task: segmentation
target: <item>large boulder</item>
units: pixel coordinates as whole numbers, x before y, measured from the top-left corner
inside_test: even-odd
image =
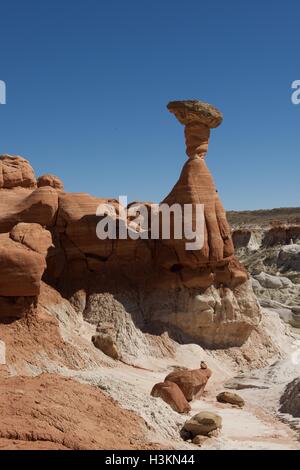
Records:
[[[200,398],[203,394],[206,384],[212,373],[205,363],[202,362],[199,369],[192,370],[186,369],[180,369],[172,372],[165,377],[165,382],[172,382],[176,384],[180,389],[185,397],[187,401]]]
[[[158,383],[154,386],[151,392],[151,396],[155,397],[159,397],[163,400],[175,411],[179,413],[188,413],[191,409],[189,404],[181,390],[176,383],[169,381],[163,381],[165,382]]]
[[[238,395],[238,394],[226,391],[219,393],[216,398],[217,398],[217,401],[221,403],[227,403],[241,407],[243,407],[245,404],[244,399]]]
[[[36,187],[36,180],[34,172],[31,166],[28,161],[23,158],[18,156],[4,155],[0,155],[0,189],[9,189],[19,187],[28,188],[32,189]]]
[[[208,435],[212,432],[221,429],[222,425],[222,418],[218,415],[214,413],[208,412],[201,412],[195,415],[184,424],[184,428],[187,432],[191,433],[192,437],[199,435]]]

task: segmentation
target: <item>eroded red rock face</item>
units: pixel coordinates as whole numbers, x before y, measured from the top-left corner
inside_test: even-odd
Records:
[[[142,317],[141,322],[151,326],[153,330],[165,328],[173,334],[184,333],[190,339],[206,344],[237,345],[244,341],[260,320],[260,312],[250,287],[246,282],[249,275],[234,257],[230,229],[212,177],[205,163],[211,128],[219,125],[222,119],[221,113],[209,105],[191,101],[173,103],[169,108],[185,127],[188,160],[184,166],[179,179],[170,193],[162,202],[169,207],[176,203],[181,206],[202,204],[204,208],[204,246],[196,250],[186,250],[186,239],[151,239],[152,229],[149,216],[150,204],[146,203],[146,217],[148,221],[148,239],[108,239],[101,240],[97,237],[96,228],[102,217],[97,211],[99,204],[111,204],[117,230],[126,220],[132,222],[132,215],[124,215],[124,209],[117,200],[93,197],[85,193],[66,193],[59,178],[50,174],[39,177],[37,185],[33,170],[28,162],[20,157],[1,157],[0,214],[0,318],[22,316],[22,304],[24,315],[36,303],[42,279],[54,286],[67,298],[73,298],[79,290],[90,294],[105,292],[111,293],[127,305],[128,292],[134,290],[134,300],[130,301],[133,309]],[[199,303],[198,297],[208,292],[208,305]],[[220,338],[220,321],[224,326],[224,337]],[[187,319],[195,318],[196,329],[193,325]],[[237,340],[236,330],[241,332]],[[129,204],[127,209],[132,209],[133,204]]]
[[[6,303],[6,309],[2,308],[4,313],[11,313],[10,322],[6,314],[5,318],[0,317],[0,337],[6,346],[6,363],[15,373],[27,375],[28,371],[26,364],[33,364],[40,370],[45,370],[50,363],[56,363],[59,367],[75,370],[81,370],[93,366],[98,367],[103,364],[97,354],[97,350],[89,340],[90,347],[88,355],[83,355],[82,350],[86,349],[86,340],[77,336],[73,344],[63,338],[61,327],[61,322],[65,319],[69,322],[71,330],[79,327],[79,317],[68,301],[62,298],[56,290],[41,282],[39,298],[33,297],[0,297],[0,307],[3,299]],[[16,318],[16,309],[19,309],[21,318]]]
[[[58,208],[58,194],[52,187],[43,187],[32,190],[22,188],[6,189],[0,190],[0,233],[9,232],[18,222],[37,223],[43,226],[50,227],[54,226]]]
[[[164,243],[174,246],[181,262],[192,268],[209,263],[216,263],[233,255],[234,250],[231,238],[230,228],[227,222],[226,215],[218,196],[214,182],[203,157],[202,158],[189,159],[184,166],[179,179],[169,195],[165,198],[163,202],[171,206],[175,203],[182,204],[204,204],[205,226],[205,236],[203,248],[199,251],[187,251],[184,244],[179,240],[171,240]]]
[[[40,281],[46,266],[45,257],[39,253],[26,247],[21,243],[16,242],[10,238],[9,234],[0,234],[0,264],[1,268],[0,273],[0,296],[35,296],[39,294],[40,288]]]
[[[52,246],[52,240],[51,233],[38,224],[19,223],[8,233],[0,234],[0,318],[20,318],[30,311],[35,303],[40,292],[40,285],[43,274],[46,268],[46,259],[49,248]]]
[[[110,398],[103,394],[98,388],[52,374],[42,374],[37,377],[14,377],[2,378],[0,382],[0,392],[1,396],[0,411],[1,418],[0,427],[0,450],[17,449],[96,450],[121,449],[154,449],[155,445],[147,444],[146,433],[147,429],[143,420],[130,411],[123,410]]]

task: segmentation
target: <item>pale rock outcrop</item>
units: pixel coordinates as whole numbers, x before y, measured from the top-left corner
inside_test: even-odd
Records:
[[[283,273],[294,282],[299,283],[300,279],[299,263],[297,263],[297,247],[299,246],[300,234],[300,222],[296,223],[297,218],[295,216],[295,223],[286,223],[284,217],[284,209],[282,209],[282,220],[278,220],[276,224],[273,222],[264,221],[263,211],[257,211],[256,219],[256,224],[247,224],[242,221],[248,218],[241,213],[241,221],[240,225],[234,226],[232,236],[237,256],[242,263],[253,276],[263,271],[276,276],[279,271]],[[262,218],[261,223],[258,222],[260,216]],[[252,214],[249,210],[249,218]],[[280,209],[279,212],[278,217],[280,217]],[[234,214],[238,217],[237,213]]]
[[[158,331],[171,330],[177,337],[186,339],[208,347],[220,347],[241,346],[247,339],[253,329],[257,327],[261,319],[261,309],[252,289],[250,280],[234,289],[210,287],[206,289],[187,289],[179,288],[175,290],[159,289],[148,292],[145,302],[144,310],[146,318],[152,321]]]
[[[277,265],[281,272],[285,272],[289,270],[296,271],[300,272],[300,244],[290,244],[292,245],[287,245],[282,247],[279,253],[278,258]]]
[[[261,274],[255,275],[254,274],[254,279],[258,281],[261,286],[267,289],[279,289],[288,288],[293,286],[293,284],[291,280],[285,277],[279,276],[270,275],[270,274],[263,272],[259,273]]]
[[[112,323],[106,323],[98,325],[97,330],[97,334],[92,337],[92,341],[95,347],[101,350],[105,354],[115,360],[119,359],[120,354],[118,350],[116,333],[114,327]]]
[[[293,319],[292,308],[300,304],[300,280],[299,245],[300,229],[299,208],[287,208],[285,209],[275,209],[268,211],[251,211],[229,214],[231,220],[236,220],[240,223],[234,227],[233,238],[236,250],[236,255],[250,273],[253,289],[262,307],[270,308],[277,312],[282,320],[295,326],[297,319]]]
[[[155,384],[151,392],[151,396],[155,397],[159,397],[167,403],[175,411],[179,413],[188,413],[191,409],[191,408],[182,391],[175,382],[168,381],[164,380],[166,381]]]
[[[298,307],[296,307],[292,308],[291,321],[292,326],[294,326],[296,328],[300,328],[300,306]]]
[[[98,368],[113,361],[93,346],[91,339],[92,334],[96,331],[92,326],[84,323],[82,317],[73,309],[71,304],[55,290],[42,281],[40,285],[40,293],[38,297],[6,297],[5,299],[9,302],[5,318],[11,321],[2,321],[2,315],[0,319],[0,338],[6,343],[6,361],[8,369],[14,374],[25,375],[45,371],[55,372],[65,370],[69,370],[81,372],[86,369]],[[14,321],[8,314],[13,312],[12,308],[17,308],[18,302],[20,309],[20,320]],[[0,297],[0,307],[3,298]]]
[[[285,322],[286,315],[290,316],[291,309],[299,304],[300,300],[300,285],[292,282],[290,279],[284,277],[269,275],[265,273],[260,273],[259,277],[262,281],[262,285],[256,278],[252,278],[252,286],[261,306],[268,308],[274,308]],[[288,317],[286,322],[289,322]]]
[[[162,357],[166,355],[174,355],[175,351],[173,341],[165,334],[157,337],[157,341],[153,342],[152,338],[148,335],[143,334],[141,330],[144,329],[143,319],[136,303],[136,293],[132,290],[128,289],[128,291],[117,294],[112,294],[107,292],[91,294],[87,297],[83,314],[84,319],[97,327],[101,330],[102,325],[110,324],[113,331],[114,344],[118,353],[118,357],[124,361],[133,364],[147,363],[150,356]]]

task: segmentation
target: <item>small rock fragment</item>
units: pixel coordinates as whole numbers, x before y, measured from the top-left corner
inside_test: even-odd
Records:
[[[194,437],[192,441],[193,444],[201,446],[207,441],[208,437],[206,436],[200,435],[198,435]]]
[[[113,359],[118,360],[120,356],[117,345],[116,339],[116,335],[112,324],[104,323],[106,324],[98,325],[97,330],[98,333],[92,337],[92,341],[95,347],[101,350],[105,354]]]

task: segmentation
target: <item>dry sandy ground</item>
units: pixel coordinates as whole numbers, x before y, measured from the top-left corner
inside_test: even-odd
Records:
[[[180,439],[179,434],[183,424],[189,417],[201,410],[208,410],[219,413],[223,419],[223,428],[219,436],[206,441],[204,448],[213,449],[300,449],[299,439],[300,433],[294,430],[277,416],[278,400],[286,384],[300,375],[299,365],[292,364],[290,349],[293,341],[299,341],[300,337],[286,335],[284,326],[277,316],[266,325],[266,329],[278,346],[278,351],[283,351],[287,358],[272,366],[245,373],[244,377],[234,380],[244,386],[245,382],[259,388],[245,388],[237,392],[245,398],[246,404],[243,409],[235,408],[230,405],[219,404],[216,400],[216,395],[224,389],[224,384],[237,375],[239,370],[247,370],[245,359],[240,360],[240,347],[230,352],[207,351],[196,345],[176,345],[176,356],[160,354],[156,357],[146,356],[143,348],[134,362],[135,366],[111,360],[93,346],[90,339],[93,333],[92,326],[79,320],[78,316],[66,301],[58,298],[58,303],[54,303],[52,308],[43,309],[34,317],[21,320],[10,325],[1,325],[0,331],[1,339],[0,362],[5,362],[5,345],[7,372],[11,376],[25,375],[34,377],[46,372],[75,379],[80,382],[98,387],[101,391],[115,399],[123,409],[134,412],[145,420],[146,424],[141,442],[158,443],[164,448],[197,449],[195,446]],[[181,415],[175,412],[159,398],[150,397],[150,392],[154,384],[163,380],[174,367],[198,368],[201,360],[206,361],[213,372],[203,399],[194,401],[189,415]],[[259,356],[269,349],[270,339],[265,335],[260,345],[250,343],[247,354],[259,364]]]
[[[197,400],[192,403],[192,411],[188,414],[191,416],[202,410],[215,412],[221,415],[223,420],[223,427],[219,438],[209,439],[205,445],[206,448],[215,449],[300,449],[300,445],[297,439],[296,433],[272,415],[271,410],[266,410],[264,405],[265,401],[258,403],[256,396],[259,389],[255,389],[239,391],[240,395],[244,397],[246,401],[246,406],[242,409],[237,408],[230,405],[221,404],[216,401],[216,394],[224,390],[221,382],[213,382],[207,387],[207,391],[202,400]],[[124,369],[114,370],[114,374],[118,375],[119,378],[131,383],[140,390],[141,394],[149,394],[154,383],[158,382],[164,379],[166,373],[154,373],[137,370],[130,370]],[[188,416],[182,417],[176,421],[183,423]],[[174,446],[174,439],[170,441],[164,441],[165,444],[169,444]],[[176,444],[177,449],[185,446],[178,442]],[[156,426],[157,432],[161,431]],[[136,410],[140,414],[142,410]],[[127,405],[120,400],[121,404]],[[157,398],[153,400],[161,400]],[[263,390],[270,393],[270,391]]]
[[[93,369],[89,371],[76,372],[68,370],[58,370],[64,375],[71,376],[77,380],[94,384],[118,401],[123,408],[133,411],[144,418],[149,427],[149,440],[153,442],[160,442],[164,447],[181,449],[198,448],[192,444],[182,441],[179,437],[179,432],[185,420],[197,413],[205,410],[215,412],[221,415],[223,419],[223,427],[219,436],[206,441],[203,448],[214,450],[237,449],[250,449],[254,450],[279,449],[300,449],[299,435],[275,415],[276,405],[281,392],[289,378],[299,375],[299,368],[291,365],[287,374],[287,361],[278,362],[278,367],[273,368],[273,377],[268,381],[265,376],[270,375],[270,367],[248,375],[250,382],[261,388],[242,389],[237,391],[245,400],[247,405],[242,409],[216,402],[216,395],[225,389],[224,384],[234,375],[232,370],[221,363],[208,352],[195,345],[178,346],[177,358],[173,359],[151,361],[152,368],[147,370],[118,363],[118,367]],[[192,411],[187,415],[181,415],[175,412],[159,398],[151,398],[150,392],[154,384],[163,380],[174,365],[196,368],[202,359],[206,360],[213,371],[213,375],[203,398],[192,402]],[[247,376],[240,380],[247,382]]]

